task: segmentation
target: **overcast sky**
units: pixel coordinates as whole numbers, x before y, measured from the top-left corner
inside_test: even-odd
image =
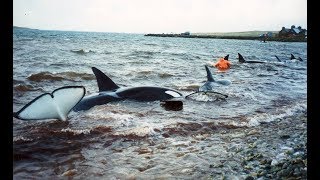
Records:
[[[288,28],[292,25],[300,26],[307,29],[307,0],[13,0],[13,25],[17,26],[50,30],[66,30],[87,31],[110,32],[143,33],[178,33],[187,31],[194,32],[234,32],[258,30],[262,30],[279,31],[284,26]]]

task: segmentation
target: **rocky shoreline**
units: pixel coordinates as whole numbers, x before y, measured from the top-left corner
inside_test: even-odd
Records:
[[[115,148],[111,158],[117,159],[112,170],[107,174],[101,175],[107,179],[197,179],[250,180],[281,179],[307,179],[307,113],[302,113],[296,116],[286,117],[271,122],[265,123],[252,127],[217,126],[211,127],[206,124],[205,128],[201,124],[193,125],[180,124],[177,128],[172,129],[168,128],[162,133],[163,139],[155,139],[142,136],[139,138],[135,137],[133,141],[125,141],[127,148],[113,147]],[[126,163],[133,164],[138,167],[133,169],[124,164],[118,162],[124,158]],[[132,151],[138,153],[135,155],[130,155]]]
[[[232,137],[242,134],[238,140],[231,140],[230,146],[227,150],[230,155],[230,159],[221,164],[221,171],[216,171],[214,164],[212,174],[213,179],[220,178],[231,178],[236,177],[247,180],[252,179],[307,179],[307,115],[305,114],[298,117],[289,117],[278,121],[262,124],[258,127],[248,128],[241,133],[241,130],[235,129],[233,133],[229,132],[227,136]],[[223,173],[226,172],[230,172],[230,168],[236,170],[231,173]],[[239,163],[232,163],[231,159],[235,160]],[[217,172],[221,172],[220,176]]]

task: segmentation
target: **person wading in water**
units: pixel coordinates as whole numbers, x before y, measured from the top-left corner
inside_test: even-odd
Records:
[[[228,60],[229,55],[225,56],[224,58],[220,58],[213,66],[217,68],[217,69],[221,71],[225,71],[229,69],[230,69],[231,64]]]

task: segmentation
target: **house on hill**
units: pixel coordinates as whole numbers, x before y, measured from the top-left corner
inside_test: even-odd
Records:
[[[283,27],[282,28],[279,32],[279,37],[285,37],[300,36],[306,36],[307,32],[307,30],[306,29],[302,29],[301,26],[299,26],[296,28],[293,24],[290,29]]]
[[[189,33],[191,32],[187,31],[180,34],[181,35],[189,36],[191,34]]]

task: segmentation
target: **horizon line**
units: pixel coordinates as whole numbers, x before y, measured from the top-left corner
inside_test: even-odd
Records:
[[[43,29],[27,27],[21,26],[13,25],[13,29],[14,27],[18,28],[22,28],[35,30],[52,31],[60,31],[77,32],[88,32],[105,33],[118,33],[135,34],[170,34],[168,33],[153,33],[135,32],[119,32],[103,31],[85,30],[68,30],[58,29],[60,30],[54,29]],[[280,31],[281,29],[277,30],[256,30],[238,31],[227,31],[211,32],[205,31],[207,32],[191,32],[187,30],[182,32],[178,32],[181,33],[188,32],[196,34],[201,33],[234,33],[249,32],[260,31],[269,32]],[[175,34],[175,32],[170,32],[171,34]]]

